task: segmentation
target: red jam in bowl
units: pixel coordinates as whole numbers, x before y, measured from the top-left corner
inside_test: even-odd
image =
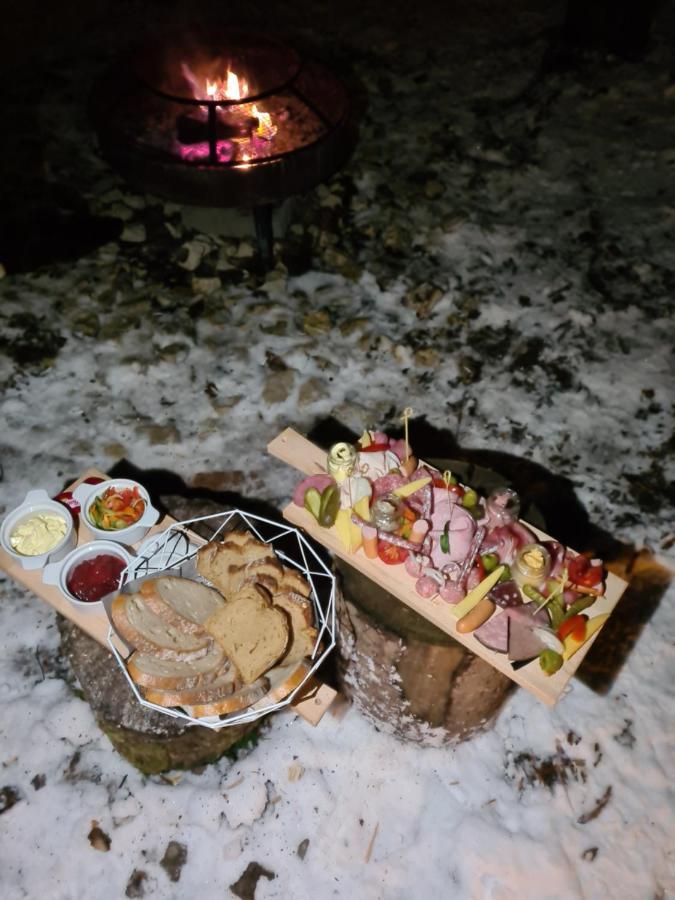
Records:
[[[102,554],[86,560],[74,567],[68,575],[66,582],[67,587],[70,593],[79,600],[86,602],[97,602],[105,595],[117,589],[120,575],[126,565],[125,561],[119,557],[108,554]]]

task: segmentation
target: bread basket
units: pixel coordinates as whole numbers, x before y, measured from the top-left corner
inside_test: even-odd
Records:
[[[228,714],[218,715],[195,715],[190,707],[163,706],[148,700],[130,675],[127,664],[131,649],[114,627],[111,612],[114,594],[104,598],[104,606],[109,619],[108,643],[134,694],[141,705],[172,717],[215,730],[225,727],[251,722],[290,705],[333,648],[336,641],[335,601],[336,588],[335,578],[329,565],[300,531],[286,524],[236,509],[175,523],[146,542],[125,572],[126,581],[121,593],[136,593],[145,579],[172,574],[199,581],[195,563],[196,554],[205,541],[192,532],[194,525],[213,532],[209,540],[221,540],[228,531],[249,531],[255,538],[270,545],[280,562],[302,574],[311,588],[311,599],[318,636],[311,655],[302,662],[274,668],[265,674],[270,682],[267,691],[248,706]]]

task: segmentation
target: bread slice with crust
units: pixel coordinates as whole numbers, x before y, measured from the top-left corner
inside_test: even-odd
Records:
[[[246,583],[252,582],[262,584],[272,595],[276,592],[283,577],[283,568],[274,556],[269,556],[252,561],[230,571],[229,584],[231,592],[236,592]]]
[[[224,673],[224,669],[231,666],[222,648],[214,642],[206,655],[198,659],[190,661],[181,661],[161,659],[153,655],[136,651],[127,659],[127,669],[134,682],[141,686],[169,691],[189,689],[209,684]]]
[[[287,650],[290,636],[289,618],[285,611],[272,604],[270,594],[258,584],[248,583],[226,601],[225,605],[205,621],[205,628],[220,645],[241,674],[244,684],[251,684],[277,662]]]
[[[226,597],[237,589],[230,584],[233,573],[252,562],[268,559],[274,562],[274,554],[272,549],[265,543],[258,540],[248,532],[229,532],[223,542],[212,541],[199,550],[197,554],[197,570],[202,576],[215,585]]]
[[[276,593],[273,597],[274,605],[280,607],[286,611],[290,618],[291,632],[291,641],[286,654],[282,657],[281,664],[288,665],[299,661],[312,654],[317,638],[317,630],[313,627],[314,617],[314,610],[311,602],[305,597],[292,591]]]
[[[280,591],[291,591],[304,597],[309,598],[311,595],[311,589],[310,585],[305,577],[301,575],[298,571],[287,566],[283,566],[283,576],[279,588]]]
[[[198,634],[186,634],[164,621],[146,606],[143,596],[139,594],[123,594],[117,596],[112,602],[111,613],[114,626],[123,640],[138,650],[166,660],[196,660],[207,654],[213,641],[208,633],[202,629]]]
[[[218,591],[192,579],[170,576],[160,577],[143,581],[139,591],[147,607],[164,621],[186,634],[199,634],[203,632],[203,622],[225,603],[224,599]]]
[[[242,687],[238,674],[232,665],[210,684],[174,691],[159,690],[150,688],[146,688],[144,692],[145,697],[149,702],[168,707],[190,705],[218,701],[230,696]]]
[[[267,678],[260,678],[253,683],[242,687],[230,695],[220,700],[206,702],[192,705],[188,704],[183,706],[186,712],[196,718],[210,716],[227,715],[249,707],[263,698],[269,687],[269,682]]]

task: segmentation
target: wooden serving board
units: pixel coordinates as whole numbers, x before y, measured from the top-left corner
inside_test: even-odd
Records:
[[[0,548],[0,567],[15,580],[22,584],[97,641],[108,649],[109,619],[100,605],[86,611],[76,607],[65,598],[57,586],[45,584],[42,580],[43,569],[27,570]],[[337,694],[333,689],[313,677],[291,705],[309,724],[317,725]],[[82,517],[78,516],[76,525],[77,533],[77,546],[88,543],[93,539]],[[162,532],[177,521],[170,516],[166,516],[151,528],[140,543],[144,543],[153,534]],[[65,490],[71,491],[88,478],[93,477],[109,480],[109,476],[93,468],[87,470]],[[125,657],[128,652],[126,646],[114,637],[118,651]],[[194,534],[194,543],[203,544],[204,539]],[[116,664],[111,656],[111,665]]]
[[[541,671],[537,660],[514,670],[506,654],[497,653],[485,647],[471,634],[460,634],[456,627],[458,621],[451,611],[452,607],[439,598],[425,599],[418,595],[414,588],[415,580],[407,574],[402,566],[388,566],[377,560],[369,560],[360,549],[353,554],[346,551],[334,527],[329,529],[323,528],[308,511],[291,503],[283,511],[283,515],[289,522],[303,530],[333,553],[340,557],[418,613],[548,705],[553,706],[558,700],[595,639],[598,632],[591,638],[552,676],[547,676]],[[326,472],[326,453],[293,429],[287,428],[267,446],[270,454],[297,469],[305,475],[313,475]],[[607,573],[605,596],[598,598],[588,612],[589,616],[611,613],[627,587],[627,583],[613,574]],[[542,540],[552,539],[549,535],[525,523]]]

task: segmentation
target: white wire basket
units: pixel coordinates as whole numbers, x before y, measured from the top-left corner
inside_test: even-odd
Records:
[[[110,616],[110,608],[114,594],[103,600],[109,618],[108,643],[138,702],[143,706],[174,718],[215,730],[230,726],[252,722],[289,705],[335,646],[336,640],[335,604],[336,580],[331,570],[300,531],[288,525],[236,509],[175,523],[161,533],[153,536],[141,546],[138,555],[122,575],[122,592],[134,592],[144,578],[165,574],[201,580],[197,574],[194,557],[205,541],[191,532],[192,526],[206,524],[214,529],[211,540],[217,540],[225,532],[232,530],[247,530],[260,540],[271,545],[280,561],[298,570],[307,580],[310,586],[317,636],[312,655],[299,667],[274,669],[267,674],[271,684],[269,693],[251,706],[227,715],[196,718],[180,707],[164,707],[146,700],[129,674],[120,645],[132,650],[115,631]],[[280,699],[274,700],[271,695],[279,693],[285,683],[292,683],[292,689]]]

